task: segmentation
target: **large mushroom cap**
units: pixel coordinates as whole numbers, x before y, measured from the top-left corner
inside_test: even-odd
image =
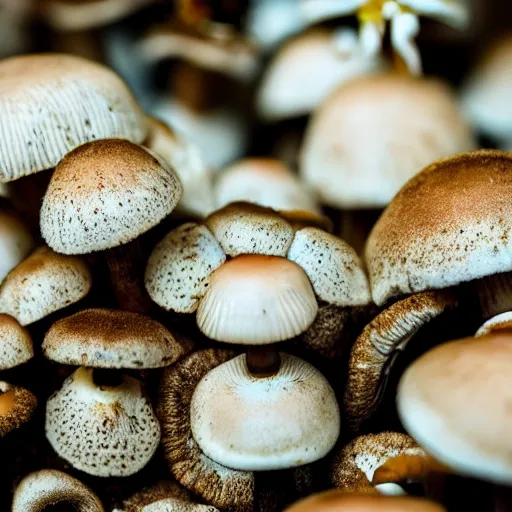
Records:
[[[200,303],[197,313],[197,323],[202,332],[208,337],[223,342],[255,345],[268,344],[293,338],[306,330],[313,322],[318,310],[317,301],[307,275],[297,264],[285,259],[272,256],[250,255],[242,255],[227,262],[212,274],[207,291]]]
[[[32,358],[34,354],[31,335],[26,329],[22,327],[16,319],[8,315],[0,314],[0,370],[13,368],[26,362]]]
[[[37,399],[30,391],[24,388],[10,384],[0,380],[0,437],[3,437],[10,432],[17,429],[30,420],[37,405]]]
[[[347,209],[370,208],[381,208],[387,205],[402,185],[428,164],[441,158],[476,148],[475,142],[470,130],[457,110],[455,99],[445,85],[436,81],[391,74],[358,78],[339,88],[322,105],[314,115],[308,128],[301,155],[301,173],[304,179],[319,195],[323,202],[333,207]]]
[[[380,306],[390,297],[433,289],[445,288],[493,274],[512,270],[510,227],[512,220],[512,207],[509,199],[512,193],[512,153],[485,150],[460,155],[434,163],[408,182],[396,196],[376,224],[369,237],[365,252],[374,302]]]
[[[399,384],[397,403],[401,419],[406,429],[427,452],[456,472],[507,485],[512,483],[512,457],[510,453],[511,435],[508,427],[510,419],[510,406],[512,395],[508,382],[512,369],[512,336],[508,333],[497,332],[477,339],[470,338],[441,345],[418,359],[406,371]]]
[[[173,363],[184,353],[183,349],[170,332],[161,324],[146,316],[127,311],[102,309],[88,309],[62,319],[54,323],[46,335],[43,345],[43,350],[46,357],[58,363],[99,368],[146,369],[164,367]]]
[[[93,369],[79,368],[47,402],[45,430],[47,438],[57,454],[66,460],[74,467],[91,475],[103,477],[132,475],[144,467],[150,460],[157,448],[160,440],[160,427],[151,407],[149,400],[142,392],[141,383],[136,379],[124,375],[122,384],[115,387],[99,386],[93,381]]]
[[[68,154],[56,167],[44,199],[41,211],[41,233],[51,248],[65,254],[82,254],[111,248],[127,243],[155,226],[175,209],[182,194],[182,187],[174,171],[161,159],[142,147],[125,140],[109,139],[85,144]]]
[[[340,430],[339,408],[333,391],[324,377],[311,365],[295,357],[283,354],[281,368],[273,377],[259,378],[252,376],[247,369],[244,355],[235,358],[209,372],[196,387],[191,404],[191,424],[194,437],[202,451],[213,460],[225,466],[241,470],[254,471],[284,469],[311,463],[325,456],[335,444]]]
[[[63,472],[51,469],[45,469],[27,475],[19,484],[15,492],[12,507],[12,512],[43,512],[55,505],[66,504],[78,512],[105,512],[102,503],[92,490],[78,480]]]
[[[77,257],[59,254],[46,247],[41,247],[34,252],[9,273],[0,287],[0,311],[16,318],[21,325],[29,325],[59,310],[79,301],[88,294],[92,284],[92,277],[85,263]]]
[[[0,181],[10,181],[46,169],[53,168],[71,150],[89,141],[108,138],[124,138],[139,143],[145,138],[147,128],[145,118],[127,87],[116,74],[104,67],[73,56],[54,54],[50,55],[40,54],[14,57],[0,62],[0,146]]]

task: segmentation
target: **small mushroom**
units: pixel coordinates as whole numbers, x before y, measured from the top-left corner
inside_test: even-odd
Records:
[[[31,324],[55,312],[81,300],[89,293],[92,283],[92,277],[85,263],[81,258],[59,254],[46,247],[40,247],[11,271],[0,286],[0,312],[8,314],[15,318],[23,326]]]
[[[16,367],[30,360],[34,355],[32,340],[29,332],[19,324],[16,319],[8,315],[0,314],[0,370],[4,370]]]
[[[20,483],[15,491],[12,507],[12,512],[43,512],[57,505],[67,505],[78,512],[104,512],[104,508],[100,500],[91,489],[75,478],[60,471],[49,469],[44,469],[27,475]]]
[[[496,331],[500,331],[512,329],[512,312],[508,311],[507,312],[497,315],[491,318],[484,323],[478,330],[475,335],[475,337],[479,337],[488,335]]]
[[[3,437],[9,433],[19,428],[31,419],[37,404],[37,399],[30,391],[22,387],[16,386],[0,380],[0,437]]]

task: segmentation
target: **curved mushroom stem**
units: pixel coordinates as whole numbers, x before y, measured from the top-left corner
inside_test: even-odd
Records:
[[[512,311],[512,271],[505,273],[501,273],[482,278],[476,281],[476,286],[484,319],[486,320],[504,312]]]
[[[246,361],[247,367],[252,376],[259,378],[264,378],[276,375],[279,371],[281,364],[281,359],[276,347],[273,343],[272,345],[256,346],[249,346],[246,355]]]

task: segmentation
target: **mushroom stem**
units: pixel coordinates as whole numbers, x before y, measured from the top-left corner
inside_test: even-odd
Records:
[[[493,275],[482,278],[476,281],[476,286],[484,319],[486,320],[504,312],[512,311],[512,272],[506,272]]]
[[[100,387],[118,387],[125,381],[121,372],[115,370],[99,368],[95,368],[93,371],[93,378],[94,384]]]
[[[259,378],[264,378],[276,375],[279,371],[281,364],[281,359],[275,344],[270,345],[256,346],[249,346],[246,355],[246,361],[247,367],[252,376]]]

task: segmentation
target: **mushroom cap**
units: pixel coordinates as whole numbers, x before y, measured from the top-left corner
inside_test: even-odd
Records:
[[[13,368],[26,362],[31,359],[34,355],[32,340],[29,332],[19,324],[16,319],[8,315],[0,314],[0,370],[4,370]]]
[[[369,418],[378,407],[386,385],[388,376],[392,369],[392,365],[399,352],[404,350],[409,342],[420,329],[429,322],[449,309],[455,306],[456,300],[454,296],[446,290],[439,292],[423,292],[404,299],[395,303],[375,317],[364,329],[352,346],[344,399],[344,409],[349,423],[353,430],[357,431],[365,420]]]
[[[199,148],[165,123],[152,117],[148,117],[149,135],[144,145],[162,157],[175,171],[183,187],[183,195],[176,209],[202,217],[215,210],[212,179],[213,175],[211,168],[206,166],[201,155]]]
[[[310,497],[300,502],[285,511],[288,512],[398,512],[447,512],[441,505],[423,499],[404,497],[396,497],[361,494],[347,494],[336,491],[331,491]]]
[[[512,208],[509,199],[512,193],[512,154],[498,151],[483,150],[444,159],[429,166],[404,186],[378,220],[368,238],[365,253],[374,302],[381,306],[391,297],[434,289],[445,288],[486,276],[512,270],[512,261],[509,254],[512,243],[509,234],[512,217]]]
[[[204,334],[214,340],[230,343],[253,345],[269,344],[293,338],[308,329],[316,317],[318,306],[313,290],[306,274],[297,264],[283,258],[257,255],[242,255],[227,262],[211,275],[208,288],[199,305],[197,312],[197,325]]]
[[[227,256],[235,257],[241,254],[256,254],[285,257],[293,240],[294,231],[291,225],[278,213],[272,209],[244,202],[236,202],[218,210],[205,219],[204,223],[217,239]]]
[[[53,505],[67,503],[79,512],[105,512],[102,503],[92,490],[75,478],[60,471],[49,469],[44,469],[26,475],[16,489],[14,495],[12,507],[12,512],[42,512]]]
[[[512,330],[512,312],[506,312],[495,316],[486,321],[478,330],[475,335],[475,337],[479,337],[488,335],[496,331],[505,330]]]
[[[105,67],[74,56],[56,54],[21,55],[0,62],[0,165],[0,181],[11,181],[42,170],[53,168],[71,150],[89,141],[108,138],[123,138],[139,143],[145,138],[147,129],[145,117],[124,82],[114,73]]]
[[[322,300],[331,304],[345,307],[352,306],[363,306],[370,303],[371,299],[368,281],[361,262],[355,250],[341,239],[320,229],[313,227],[306,227],[296,232],[295,237],[288,253],[288,259],[298,264],[308,276],[318,297]]]
[[[167,498],[145,506],[141,512],[218,512],[218,509],[213,506],[187,502],[174,498]]]
[[[10,272],[0,286],[0,311],[8,314],[15,318],[23,326],[33,323],[47,316],[80,300],[88,294],[92,284],[92,277],[84,261],[77,257],[59,254],[46,247],[40,247]]]
[[[145,276],[145,286],[150,296],[157,304],[166,309],[182,313],[193,313],[198,309],[199,302],[206,292],[211,275],[216,270],[226,261],[226,256],[216,239],[205,226],[192,223],[187,223],[173,230],[154,248],[147,265]]]
[[[245,355],[239,356],[217,367],[204,376],[195,389],[192,399],[190,415],[193,436],[204,454],[213,460],[230,468],[248,471],[263,471],[289,468],[314,462],[325,456],[333,447],[340,433],[340,418],[338,406],[334,392],[323,375],[308,363],[293,356],[283,354],[280,370],[276,375],[260,378],[252,376],[247,369]]]
[[[150,401],[143,393],[140,381],[131,377],[123,376],[123,383],[117,387],[97,386],[93,379],[93,370],[82,367],[75,371],[64,383],[61,389],[52,395],[47,403],[45,428],[48,441],[59,456],[66,460],[75,468],[91,475],[102,477],[129,476],[141,470],[150,460],[157,448],[160,440],[160,426],[153,412]]]
[[[350,47],[345,50],[337,47],[338,35],[335,31],[316,29],[299,35],[283,45],[266,70],[257,97],[257,108],[261,117],[268,121],[277,121],[307,115],[318,107],[336,87],[362,75],[370,74],[384,67],[380,57],[358,51],[357,36],[352,30],[345,29],[343,35]]]
[[[30,420],[37,405],[37,399],[30,391],[24,388],[10,384],[0,380],[0,437],[3,437],[10,432],[17,429]]]
[[[51,248],[65,254],[81,254],[108,249],[127,243],[155,226],[173,211],[182,195],[182,187],[174,171],[160,158],[141,146],[123,139],[107,139],[84,144],[68,154],[56,167],[44,198],[41,213],[41,233]]]
[[[29,255],[34,247],[34,240],[28,228],[13,214],[7,211],[0,211],[0,282],[2,282],[8,273]]]
[[[99,309],[87,309],[55,322],[46,334],[43,344],[43,352],[47,358],[60,363],[94,368],[145,369],[158,368],[170,365],[183,355],[183,349],[173,336],[163,325],[149,317],[137,313],[119,310]]]
[[[224,170],[217,178],[215,186],[215,194],[218,207],[223,207],[233,202],[245,201],[277,210],[304,210],[319,214],[319,208],[312,193],[284,163],[276,159],[266,158],[246,158],[235,163]]]
[[[497,332],[478,339],[470,338],[444,344],[435,348],[417,360],[406,370],[399,384],[397,399],[398,410],[404,426],[423,448],[438,460],[459,474],[471,475],[478,478],[508,485],[512,482],[512,458],[509,450],[511,434],[508,426],[512,393],[507,383],[512,370],[512,337],[509,332]]]
[[[454,97],[443,83],[429,79],[422,79],[396,74],[361,77],[353,80],[337,89],[316,111],[308,127],[301,153],[300,171],[303,178],[318,194],[321,200],[332,207],[345,209],[372,208],[381,208],[388,204],[401,187],[426,165],[441,158],[465,151],[475,150],[476,145],[473,135],[458,111]]]

